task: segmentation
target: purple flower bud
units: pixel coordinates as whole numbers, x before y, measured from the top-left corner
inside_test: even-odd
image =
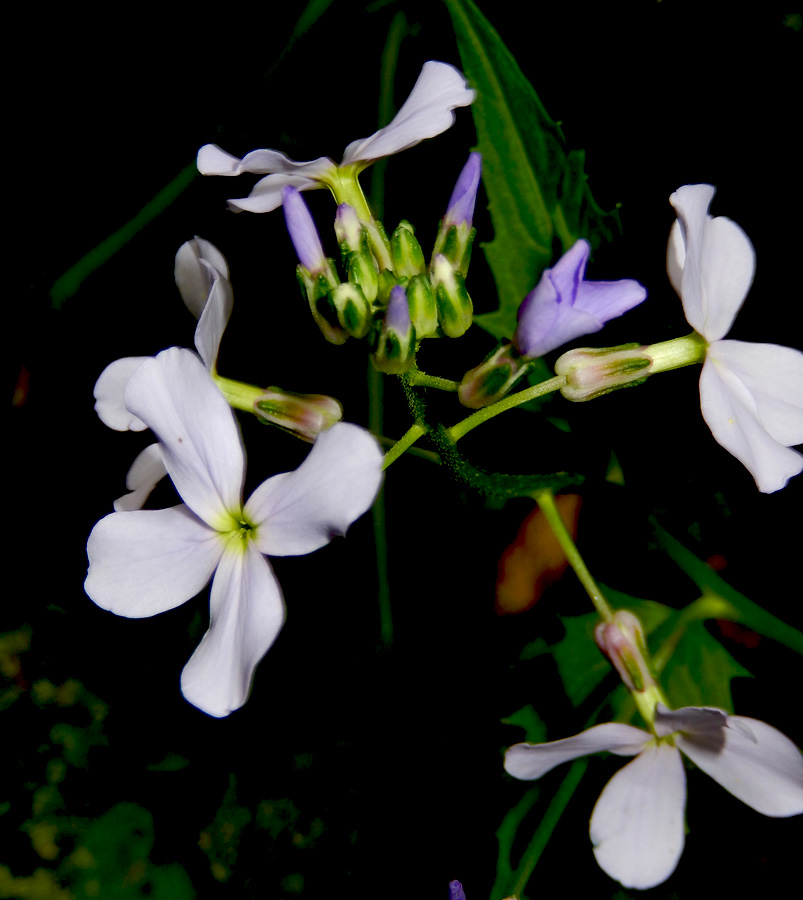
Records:
[[[327,262],[315,224],[307,205],[297,189],[291,186],[286,186],[283,191],[283,207],[288,231],[301,265],[313,275],[327,267]]]
[[[584,240],[578,240],[552,268],[545,270],[537,286],[525,298],[519,310],[515,340],[523,356],[537,358],[578,337],[599,331],[607,321],[617,317],[639,304],[646,298],[647,291],[638,281],[627,279],[611,282],[594,282],[583,280],[591,246]]]
[[[481,171],[481,154],[477,152],[472,152],[458,179],[450,200],[444,222],[445,226],[465,224],[469,228],[471,227]]]
[[[465,893],[461,884],[457,879],[449,883],[449,900],[466,900]]]
[[[406,335],[409,331],[411,327],[411,322],[408,302],[405,289],[401,285],[397,285],[392,288],[385,317],[385,327],[390,330],[400,335]]]

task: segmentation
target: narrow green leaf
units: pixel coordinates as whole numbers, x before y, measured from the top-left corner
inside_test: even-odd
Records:
[[[775,616],[736,590],[672,536],[656,523],[655,532],[661,546],[673,560],[689,577],[705,595],[720,598],[725,601],[717,611],[716,618],[739,622],[757,633],[770,638],[802,655],[803,651],[803,633]]]
[[[603,237],[609,241],[620,228],[617,213],[605,214],[591,196],[584,170],[584,151],[567,151],[559,125],[552,121],[531,85],[493,27],[471,0],[444,0],[451,15],[464,71],[478,95],[472,108],[483,165],[483,175],[495,237],[483,246],[499,290],[499,310],[475,317],[476,322],[496,337],[510,337],[515,329],[517,308],[554,257],[553,243],[556,236],[565,251],[581,236],[596,247]]]

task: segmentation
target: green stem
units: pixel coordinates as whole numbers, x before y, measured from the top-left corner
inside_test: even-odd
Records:
[[[534,497],[545,517],[554,535],[581,583],[585,589],[602,619],[607,622],[612,621],[613,617],[613,611],[593,578],[569,533],[560,515],[555,502],[554,496],[550,490],[546,489],[535,493]]]
[[[223,394],[230,406],[251,413],[255,412],[255,402],[265,395],[265,390],[256,386],[234,380],[212,373],[213,378],[218,388]]]
[[[585,773],[589,762],[588,757],[575,760],[548,807],[540,824],[523,855],[514,877],[507,896],[517,898],[521,896],[537,863],[545,848],[558,822]]]
[[[426,428],[418,423],[414,423],[402,438],[386,453],[382,469],[386,469],[426,432]]]
[[[412,368],[403,376],[411,385],[428,387],[451,392],[457,392],[460,383],[437,376],[429,375],[416,368]]]
[[[465,419],[446,430],[446,435],[455,443],[470,431],[499,414],[534,399],[561,389],[566,383],[566,376],[556,376],[548,380],[505,398],[469,416]]]

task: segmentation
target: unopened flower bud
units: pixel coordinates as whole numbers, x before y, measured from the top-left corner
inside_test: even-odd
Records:
[[[335,399],[326,395],[297,393],[284,391],[277,387],[268,387],[254,403],[254,411],[261,420],[272,424],[292,433],[308,442],[314,442],[318,435],[341,420],[343,411],[340,403]]]
[[[283,208],[289,235],[296,251],[301,266],[305,268],[310,275],[314,276],[326,270],[328,262],[323,250],[316,226],[306,203],[297,189],[291,186],[286,186],[283,191]]]
[[[365,250],[347,254],[346,263],[349,282],[359,285],[368,303],[372,304],[377,298],[379,288],[377,271],[373,256],[368,248],[366,243]]]
[[[331,343],[338,345],[344,343],[350,335],[341,325],[336,307],[330,294],[337,288],[339,282],[332,266],[330,277],[322,273],[312,278],[303,266],[299,265],[297,269],[297,277],[303,293],[306,295],[314,319],[326,340]]]
[[[667,702],[653,672],[641,622],[634,614],[626,610],[617,610],[610,622],[600,622],[595,629],[595,638],[597,645],[615,667],[623,682],[631,693],[642,716],[648,724],[652,725],[657,704]]]
[[[445,335],[453,338],[460,337],[472,324],[473,305],[466,289],[463,276],[455,270],[443,254],[436,254],[433,258],[431,270],[431,280],[436,296],[440,326]]]
[[[426,270],[426,264],[422,250],[418,241],[415,236],[413,227],[406,221],[402,221],[393,234],[391,240],[391,255],[394,271],[398,278],[411,278],[416,275],[424,274]]]
[[[530,362],[519,353],[515,345],[508,343],[497,347],[482,363],[465,374],[458,390],[459,401],[466,407],[477,409],[487,406],[503,398],[519,378],[524,374]]]
[[[459,177],[451,197],[447,211],[441,223],[432,254],[443,254],[464,277],[467,273],[473,240],[476,232],[472,227],[472,222],[481,170],[481,153],[472,152]]]
[[[413,363],[415,352],[415,330],[412,324],[405,289],[397,284],[392,290],[387,308],[375,322],[371,338],[373,364],[380,371],[391,374],[399,374],[407,370]]]
[[[367,235],[355,209],[349,205],[344,203],[338,206],[335,219],[335,231],[337,239],[342,251],[348,251],[353,253],[361,251],[367,242]]]
[[[338,285],[329,296],[329,301],[336,311],[338,323],[351,337],[362,338],[368,333],[371,323],[371,306],[359,284],[349,282]]]
[[[567,382],[561,390],[562,395],[572,401],[590,400],[620,388],[634,386],[644,382],[652,370],[652,359],[647,355],[645,346],[632,343],[609,348],[580,348],[564,353],[555,363],[555,373],[566,376]]]
[[[415,331],[417,340],[436,335],[438,325],[436,297],[428,276],[424,274],[412,277],[405,287],[407,296],[409,312]]]

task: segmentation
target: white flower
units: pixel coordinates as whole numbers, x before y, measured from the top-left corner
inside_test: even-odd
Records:
[[[590,821],[590,835],[597,861],[606,873],[627,887],[645,889],[662,883],[674,872],[685,844],[684,821],[686,782],[680,751],[733,795],[767,817],[787,817],[803,813],[803,758],[795,744],[775,728],[752,718],[729,716],[720,709],[690,707],[671,711],[658,704],[655,719],[656,736],[630,725],[615,723],[601,724],[567,739],[541,744],[518,744],[508,749],[504,768],[517,779],[535,780],[561,763],[599,751],[637,757],[611,778],[597,801]]]
[[[320,435],[305,461],[295,472],[276,475],[259,486],[244,505],[241,498],[245,469],[244,452],[233,412],[198,358],[188,350],[172,348],[144,361],[130,380],[125,392],[126,407],[157,434],[163,462],[185,504],[168,509],[111,513],[95,525],[88,542],[89,569],[84,588],[95,603],[124,617],[147,617],[174,608],[196,595],[212,579],[209,630],[182,672],[181,688],[188,701],[213,716],[224,717],[245,703],[255,667],[277,637],[284,620],[284,604],[279,586],[265,555],[303,555],[324,546],[370,507],[381,484],[383,456],[375,440],[359,427],[341,422]]]
[[[378,159],[398,153],[447,130],[454,122],[453,109],[471,104],[476,93],[468,88],[464,76],[452,66],[442,62],[428,61],[424,65],[411,93],[393,120],[370,137],[348,144],[340,167],[355,166],[358,173]],[[324,187],[331,184],[338,167],[331,158],[323,157],[307,162],[295,162],[276,150],[256,150],[249,153],[241,160],[227,153],[217,146],[209,144],[200,149],[197,160],[198,170],[205,175],[237,176],[245,172],[268,175],[254,186],[248,198],[230,200],[229,204],[236,209],[267,213],[281,205],[283,187],[290,185],[301,191]]]
[[[803,354],[793,349],[776,345],[724,340],[752,284],[755,268],[755,252],[749,239],[740,227],[725,217],[711,217],[707,212],[716,189],[709,185],[684,185],[669,197],[678,217],[670,232],[667,266],[670,281],[680,296],[688,323],[709,342],[700,380],[702,413],[716,440],[748,468],[761,492],[776,492],[803,469],[803,455],[789,447],[803,442]]]

